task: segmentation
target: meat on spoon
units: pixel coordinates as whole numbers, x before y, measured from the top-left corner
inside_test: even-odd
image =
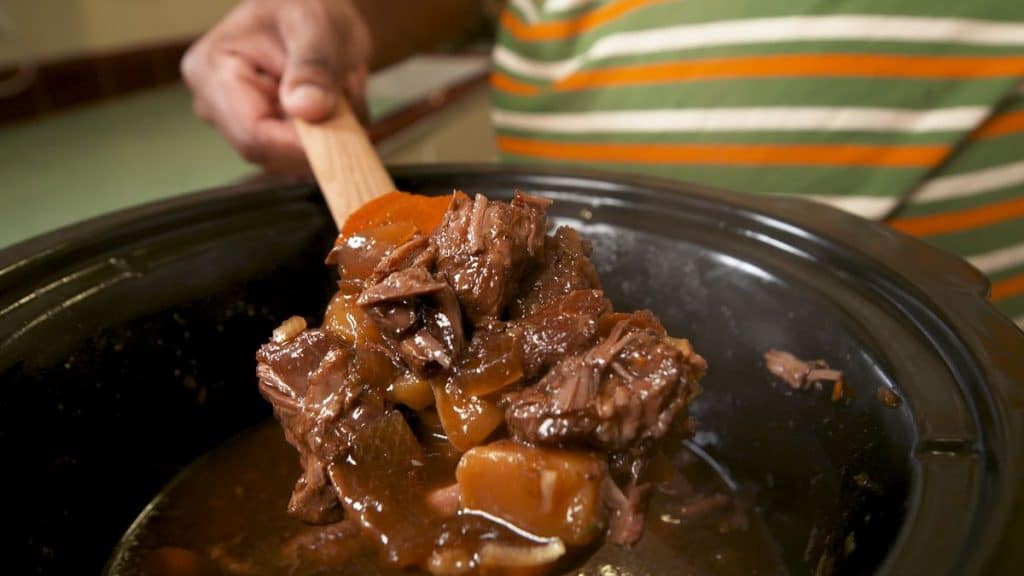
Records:
[[[419,568],[436,574],[545,572],[566,554],[589,546],[606,533],[612,541],[627,545],[640,537],[650,485],[646,470],[660,440],[685,420],[686,405],[697,395],[706,364],[686,340],[671,337],[651,312],[617,313],[605,297],[590,258],[590,245],[569,227],[546,236],[549,200],[517,192],[509,203],[457,192],[443,199],[393,193],[372,201],[349,219],[327,261],[338,266],[341,281],[320,328],[307,329],[301,319],[289,319],[257,353],[260,388],[300,458],[303,471],[294,488],[288,512],[311,524],[357,519],[363,532],[378,544],[384,564]]]

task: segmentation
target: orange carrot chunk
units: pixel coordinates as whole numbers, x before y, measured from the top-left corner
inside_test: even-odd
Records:
[[[452,196],[426,196],[395,191],[379,197],[363,205],[347,219],[341,230],[341,236],[345,237],[396,223],[411,223],[423,234],[430,234],[440,223],[452,200]]]

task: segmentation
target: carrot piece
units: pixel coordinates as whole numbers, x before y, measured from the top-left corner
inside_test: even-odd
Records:
[[[394,191],[367,202],[349,217],[342,227],[341,236],[346,237],[372,229],[400,222],[412,223],[422,234],[429,234],[439,225],[452,200],[452,196],[426,196]],[[462,194],[460,191],[452,194]]]

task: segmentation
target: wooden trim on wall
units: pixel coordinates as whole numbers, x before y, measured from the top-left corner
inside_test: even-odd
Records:
[[[30,118],[78,104],[118,96],[145,89],[180,81],[179,62],[192,40],[179,40],[171,42],[108,53],[65,59],[41,64],[36,68],[33,80],[27,88],[12,96],[0,98],[0,124]],[[0,69],[0,79],[10,77],[18,73],[15,68]]]

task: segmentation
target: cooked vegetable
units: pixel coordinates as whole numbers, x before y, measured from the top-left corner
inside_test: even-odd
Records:
[[[480,444],[504,422],[503,411],[491,401],[484,398],[471,396],[463,392],[452,381],[445,384],[438,384],[433,387],[436,407],[443,428],[451,444],[460,451],[465,451]]]
[[[341,231],[341,236],[345,237],[397,223],[410,224],[424,234],[430,234],[441,222],[452,200],[452,196],[431,197],[395,191],[377,198],[365,204],[348,218]],[[463,195],[459,191],[455,195]]]
[[[362,344],[368,342],[378,342],[380,338],[377,328],[364,310],[355,303],[360,293],[359,285],[349,282],[341,282],[338,291],[329,303],[324,318],[323,329],[339,337],[352,344]]]
[[[523,344],[511,333],[486,333],[482,336],[474,340],[467,354],[468,358],[459,368],[457,380],[461,390],[469,396],[486,396],[523,380]]]
[[[601,534],[604,523],[604,511],[601,505],[601,485],[607,475],[607,468],[601,456],[585,452],[533,447],[510,441],[500,441],[472,449],[464,454],[456,471],[456,476],[461,492],[461,504],[464,509],[477,510],[503,519],[537,536],[560,539],[569,545],[585,545]]]
[[[527,568],[542,567],[551,564],[564,555],[566,550],[563,542],[557,538],[542,544],[528,545],[509,544],[494,542],[487,542],[482,545],[478,554],[478,561],[480,566],[486,568]]]
[[[292,316],[286,320],[277,328],[272,332],[272,341],[279,344],[289,341],[297,336],[306,329],[306,321],[300,316]]]
[[[460,497],[461,493],[458,483],[436,489],[428,493],[426,497],[427,504],[438,516],[446,518],[453,516],[458,512],[460,505]]]
[[[390,400],[416,410],[422,410],[434,403],[434,394],[429,381],[412,373],[407,373],[393,380],[388,386],[387,393]]]

